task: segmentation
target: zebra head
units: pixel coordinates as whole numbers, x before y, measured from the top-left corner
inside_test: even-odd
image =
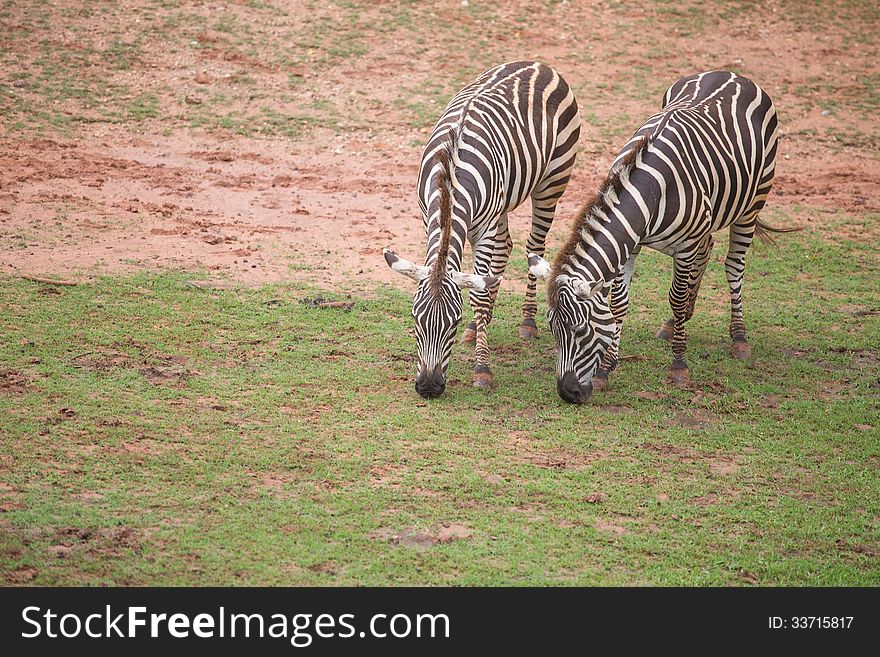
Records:
[[[431,267],[416,265],[401,258],[386,248],[383,256],[391,269],[416,281],[418,286],[413,298],[412,310],[418,347],[418,367],[415,387],[418,394],[425,398],[437,398],[445,391],[446,375],[457,328],[462,316],[463,303],[461,289],[466,288],[477,290],[484,290],[499,283],[502,277],[467,274],[449,269],[443,276],[433,280]]]
[[[553,291],[548,297],[548,320],[557,345],[557,391],[562,399],[571,403],[582,403],[592,395],[592,378],[607,349],[612,342],[615,330],[615,320],[605,295],[601,293],[606,283],[602,280],[592,283],[568,274],[558,274],[552,282]],[[531,253],[529,257],[530,272],[537,277],[545,278],[551,274],[551,267],[543,258]]]

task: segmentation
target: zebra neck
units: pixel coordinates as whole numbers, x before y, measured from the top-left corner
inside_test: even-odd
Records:
[[[620,275],[627,261],[645,235],[650,217],[657,212],[636,188],[632,194],[624,188],[617,192],[606,192],[602,202],[593,206],[590,210],[580,229],[580,240],[575,253],[581,275],[591,282],[602,280],[609,284]]]
[[[609,240],[604,232],[599,234],[593,234],[582,242],[582,248],[578,249],[578,257],[580,273],[588,282],[595,282],[601,280],[610,283],[617,278],[638,243],[635,239],[624,238]]]

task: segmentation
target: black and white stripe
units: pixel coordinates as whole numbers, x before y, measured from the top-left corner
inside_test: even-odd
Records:
[[[674,315],[659,335],[672,338],[672,380],[678,384],[687,382],[685,323],[691,316],[713,243],[712,233],[729,226],[730,236],[726,267],[731,294],[731,354],[746,359],[749,355],[742,315],[742,285],[745,254],[756,232],[776,230],[757,220],[772,185],[777,147],[777,119],[772,100],[754,82],[730,72],[714,71],[682,78],[665,93],[663,110],[648,119],[618,154],[598,195],[581,211],[570,239],[555,261],[550,282],[550,322],[558,345],[558,390],[564,399],[577,402],[587,398],[595,381],[603,384],[616,365],[622,324],[627,311],[634,260],[643,245],[673,256],[674,264],[669,300]],[[591,339],[577,332],[587,325]]]
[[[532,202],[532,225],[526,248],[540,255],[559,199],[566,188],[575,159],[580,122],[576,100],[570,87],[554,69],[534,61],[506,63],[483,72],[474,82],[459,92],[450,102],[435,127],[425,149],[419,173],[418,195],[427,235],[427,253],[424,266],[417,267],[388,252],[385,256],[391,267],[420,281],[412,304],[419,347],[419,368],[416,389],[425,397],[442,395],[451,348],[462,313],[461,286],[470,288],[469,300],[475,317],[462,338],[476,341],[474,383],[487,388],[492,384],[486,328],[490,322],[500,280],[513,249],[506,215],[530,197]],[[520,332],[523,337],[532,337],[536,330],[535,277],[530,273]],[[474,255],[473,275],[460,274],[465,241],[471,244]],[[444,193],[448,193],[448,209],[444,204]]]

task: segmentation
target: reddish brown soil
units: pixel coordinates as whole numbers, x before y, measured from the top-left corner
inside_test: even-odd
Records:
[[[345,289],[389,283],[409,288],[385,267],[380,250],[389,245],[416,261],[424,253],[422,227],[414,192],[421,145],[431,126],[404,122],[399,89],[476,72],[499,61],[536,57],[554,65],[574,84],[585,118],[581,153],[570,189],[562,201],[550,244],[561,242],[574,209],[589,196],[625,137],[596,127],[604,118],[626,114],[631,129],[657,107],[661,89],[682,75],[703,69],[732,67],[759,81],[777,102],[783,134],[777,180],[769,206],[788,210],[794,222],[822,227],[817,208],[859,213],[880,211],[880,137],[876,128],[876,41],[851,38],[853,34],[877,35],[877,25],[854,24],[830,9],[822,23],[801,15],[795,4],[772,2],[737,12],[734,20],[714,8],[701,26],[702,34],[677,34],[687,26],[689,14],[599,3],[562,3],[551,21],[518,21],[528,4],[517,0],[489,21],[450,2],[430,6],[438,25],[455,26],[457,21],[492,41],[491,57],[457,48],[450,54],[427,24],[396,40],[379,31],[363,36],[365,53],[317,68],[282,69],[233,48],[224,34],[206,28],[198,35],[205,48],[172,56],[148,38],[126,71],[107,70],[107,75],[137,91],[161,85],[159,114],[171,113],[173,101],[198,106],[206,91],[246,75],[257,89],[274,89],[290,75],[306,78],[292,105],[312,96],[329,102],[350,121],[334,129],[319,126],[296,138],[235,136],[224,130],[203,131],[160,118],[136,124],[78,123],[68,132],[13,130],[4,118],[0,143],[0,272],[84,279],[100,273],[167,268],[195,271],[248,284],[292,280]],[[38,58],[41,39],[76,44],[79,30],[107,31],[111,28],[78,17],[34,27],[14,11],[0,22],[23,69]],[[301,3],[277,3],[291,10],[286,19],[259,22],[244,2],[226,7],[226,13],[248,23],[258,36],[276,34],[294,24]],[[386,16],[394,6],[379,2],[364,4],[364,23]],[[529,213],[522,207],[512,218],[515,240],[522,245]],[[191,11],[210,15],[212,3],[195,3]],[[651,25],[656,32],[642,44],[639,39]],[[12,71],[5,72],[0,82],[12,85]],[[642,83],[650,85],[652,92],[637,93]],[[125,2],[126,11],[145,3]]]

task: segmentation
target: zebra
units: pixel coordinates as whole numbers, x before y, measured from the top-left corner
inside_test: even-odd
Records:
[[[745,254],[754,236],[795,230],[775,228],[757,219],[773,183],[778,138],[776,110],[769,96],[755,83],[730,71],[709,71],[680,79],[665,92],[662,110],[648,119],[620,151],[599,191],[578,213],[569,238],[551,266],[540,254],[529,254],[530,272],[548,280],[548,320],[557,345],[557,390],[562,400],[580,404],[604,385],[617,363],[621,329],[627,311],[634,261],[643,245],[672,256],[674,264],[669,299],[673,317],[665,322],[657,337],[671,339],[673,358],[670,368],[670,382],[679,387],[689,386],[689,371],[684,358],[686,347],[685,324],[692,316],[700,284],[713,248],[713,233],[729,226],[729,246],[725,263],[731,302],[731,357],[744,360],[751,357],[743,320],[742,291]]]
[[[518,61],[498,65],[483,72],[451,100],[433,130],[423,153],[418,180],[418,196],[427,238],[425,265],[412,264],[386,248],[383,255],[390,268],[418,282],[412,305],[418,348],[417,392],[424,398],[436,398],[444,392],[451,349],[463,312],[462,289],[467,288],[474,319],[464,330],[462,342],[475,342],[474,386],[493,389],[487,333],[502,276],[513,248],[507,214],[531,196],[532,220],[526,251],[543,255],[545,238],[553,220],[557,203],[568,183],[575,160],[580,128],[578,107],[573,91],[557,71],[536,61]],[[536,279],[530,272],[519,331],[521,339],[532,339],[537,333]],[[460,272],[466,238],[473,249],[473,274]]]

